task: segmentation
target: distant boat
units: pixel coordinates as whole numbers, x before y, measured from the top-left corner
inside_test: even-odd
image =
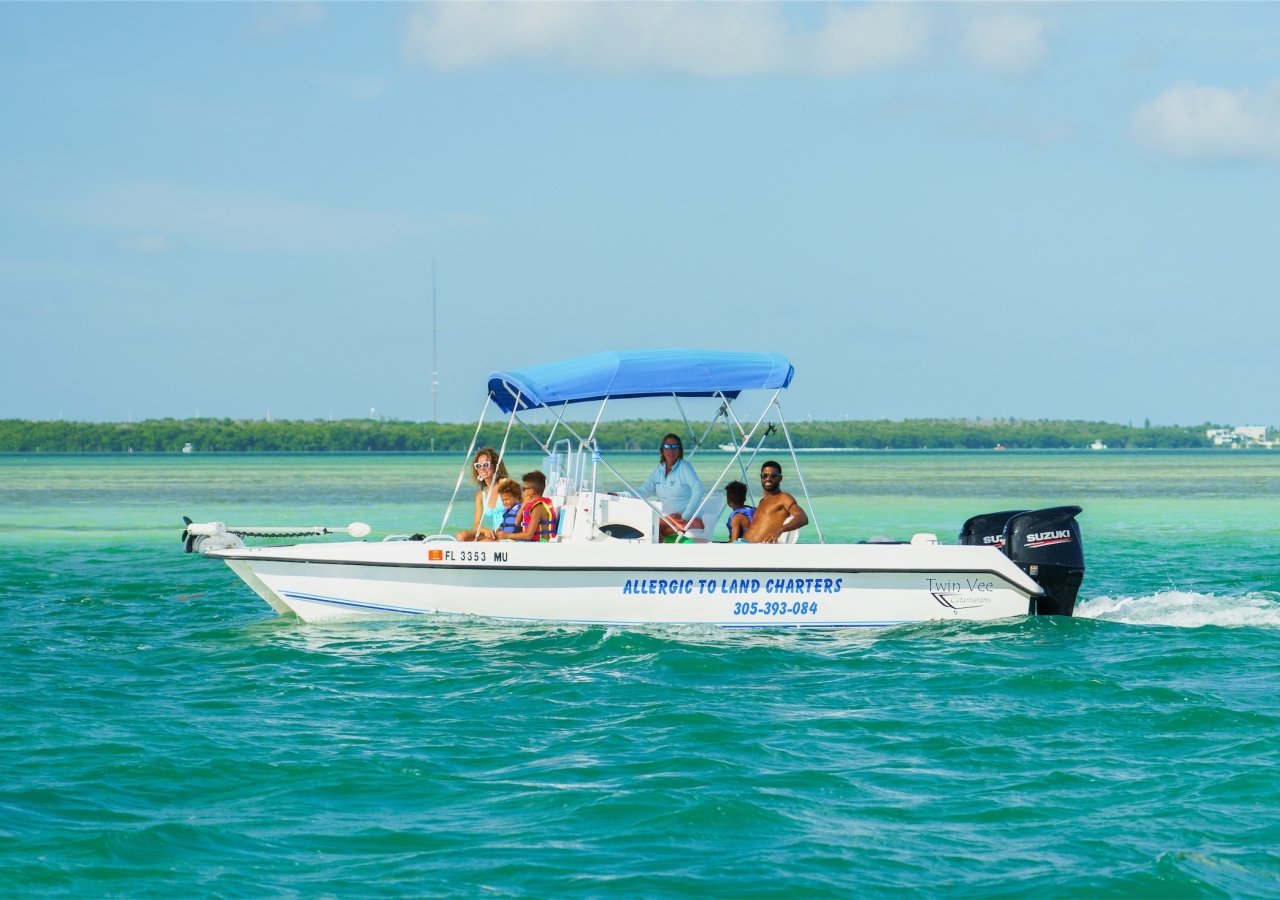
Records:
[[[737,447],[733,444],[727,443],[718,445],[718,449],[725,452],[737,452]]]
[[[1095,440],[1090,446],[1090,450],[1104,450],[1108,449],[1108,446],[1100,440]]]
[[[183,447],[181,452],[185,454],[189,454],[194,452],[193,444],[190,442],[186,442]]]

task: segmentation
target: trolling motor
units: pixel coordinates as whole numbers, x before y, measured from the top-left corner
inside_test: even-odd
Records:
[[[959,537],[962,544],[997,547],[1041,585],[1046,596],[1032,598],[1031,614],[1072,616],[1085,569],[1082,539],[1076,518],[1083,510],[1077,506],[1063,506],[1036,510],[1014,510],[984,514],[972,517],[963,524]]]

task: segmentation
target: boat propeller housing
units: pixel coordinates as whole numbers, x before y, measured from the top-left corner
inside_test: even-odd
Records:
[[[959,536],[962,544],[995,546],[1040,584],[1046,595],[1032,599],[1031,614],[1071,616],[1073,612],[1085,569],[1082,538],[1076,517],[1083,511],[1080,506],[1062,506],[1035,510],[1011,510],[974,516],[965,522]]]

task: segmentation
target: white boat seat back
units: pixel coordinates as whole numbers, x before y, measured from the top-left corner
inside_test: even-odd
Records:
[[[695,517],[704,523],[702,528],[687,528],[685,534],[696,542],[709,542],[717,539],[717,530],[720,526],[727,506],[726,500],[722,497],[707,499]],[[728,541],[727,531],[719,534],[718,539]]]
[[[573,537],[573,522],[577,516],[577,507],[561,498],[552,498],[552,503],[556,504],[556,515],[560,517],[556,527],[556,540],[567,540]]]
[[[791,531],[785,531],[780,534],[776,543],[783,544],[793,544],[798,540],[800,529],[796,529]],[[784,522],[784,526],[792,521],[793,516],[789,516]]]

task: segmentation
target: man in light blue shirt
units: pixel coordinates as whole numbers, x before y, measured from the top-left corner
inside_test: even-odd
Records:
[[[639,491],[641,497],[657,496],[664,517],[675,522],[681,530],[693,524],[689,521],[705,494],[705,488],[690,463],[684,460],[682,441],[676,434],[667,434],[662,441],[659,463]],[[660,520],[659,535],[660,540],[673,533],[671,526],[665,520]]]

